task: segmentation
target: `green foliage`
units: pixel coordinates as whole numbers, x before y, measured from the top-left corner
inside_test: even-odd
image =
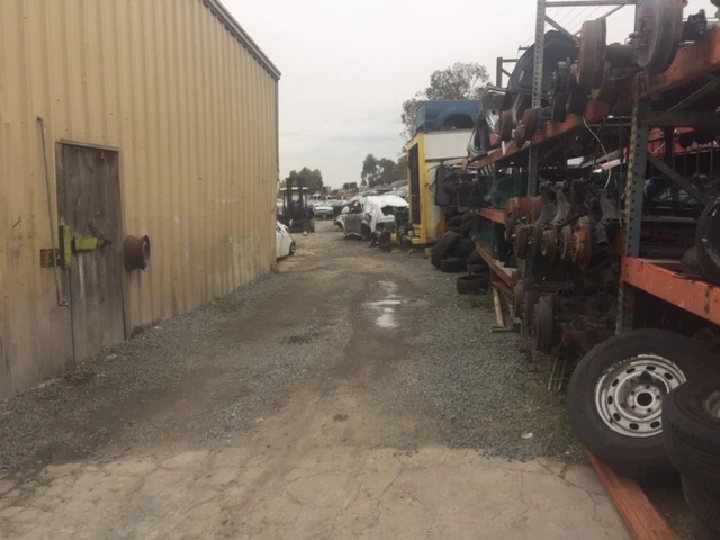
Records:
[[[361,177],[361,186],[372,188],[377,186],[388,185],[394,181],[400,179],[404,179],[407,169],[407,160],[400,164],[391,159],[383,158],[378,159],[372,154],[368,154],[362,164]],[[403,176],[396,177],[401,174]]]
[[[443,70],[437,70],[430,75],[430,85],[422,91],[417,92],[414,97],[403,102],[402,120],[404,127],[404,135],[410,140],[415,134],[415,114],[425,100],[441,100],[474,99],[478,98],[481,86],[490,79],[486,67],[476,62],[464,63],[458,62]]]
[[[373,187],[377,184],[377,178],[379,162],[371,152],[366,157],[362,164],[361,177],[361,185]]]
[[[392,177],[392,181],[405,180],[407,179],[408,169],[408,162],[407,155],[403,154],[398,160],[393,169]]]
[[[292,187],[305,187],[311,193],[318,191],[323,191],[323,184],[322,173],[317,169],[311,170],[306,167],[299,171],[294,170],[290,171],[288,178],[290,181]]]
[[[474,99],[478,97],[481,85],[489,79],[487,69],[482,64],[474,63],[455,63],[451,67],[433,72],[430,78],[430,84],[423,93],[426,100]]]
[[[408,140],[412,139],[415,135],[416,117],[416,112],[422,105],[424,101],[417,98],[422,96],[422,92],[418,92],[415,98],[405,100],[402,105],[403,110],[402,115],[402,122],[404,126],[404,134]]]

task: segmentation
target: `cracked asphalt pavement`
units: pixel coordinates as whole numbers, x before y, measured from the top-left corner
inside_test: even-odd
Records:
[[[345,241],[325,222],[314,235],[298,236],[298,255],[279,264],[279,272],[240,289],[226,298],[163,324],[92,359],[63,380],[48,382],[0,405],[0,536],[4,539],[286,539],[546,539],[621,540],[631,538],[594,472],[574,458],[573,442],[556,437],[554,415],[563,408],[541,392],[512,336],[494,337],[486,332],[493,313],[470,308],[454,295],[453,278],[435,271],[418,254],[380,253],[359,242]]]

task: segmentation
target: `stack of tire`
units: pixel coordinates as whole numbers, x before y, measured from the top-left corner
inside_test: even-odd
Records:
[[[718,373],[720,364],[704,345],[678,333],[653,329],[642,329],[615,335],[594,347],[577,364],[568,383],[567,401],[568,415],[577,439],[601,461],[623,475],[640,479],[670,469],[668,454],[665,449],[664,424],[661,417],[664,402],[668,395],[688,384],[706,380],[709,373]]]
[[[568,414],[577,439],[598,459],[622,475],[644,479],[658,479],[671,470],[670,463],[682,474],[685,498],[693,511],[702,540],[720,539],[720,362],[705,344],[674,332],[652,329],[643,329],[616,335],[597,345],[578,363],[569,381],[567,399]]]
[[[686,500],[692,511],[699,537],[703,540],[720,539],[720,376],[703,380],[690,381],[670,392],[665,398],[662,415],[666,451],[671,463],[681,473],[683,492]]]
[[[469,237],[476,219],[476,213],[468,212],[460,216],[456,216],[447,221],[447,227],[452,230],[445,233],[434,246],[431,255],[431,261],[434,267],[448,273],[460,273],[468,270],[468,259],[475,250],[475,242]]]

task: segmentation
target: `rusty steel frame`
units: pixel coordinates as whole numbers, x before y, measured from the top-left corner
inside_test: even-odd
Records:
[[[611,469],[599,461],[586,449],[586,454],[598,477],[602,482],[614,504],[632,534],[633,538],[645,540],[675,540],[676,536],[654,506],[634,480],[619,476]]]
[[[625,257],[622,262],[622,279],[624,283],[633,287],[639,289],[715,324],[720,325],[720,288],[711,285],[705,281],[690,279],[679,277],[674,269],[661,266],[662,262],[646,260],[632,257]]]
[[[644,72],[636,74],[629,85],[629,91],[623,92],[613,107],[606,103],[595,100],[588,101],[584,115],[585,121],[590,124],[610,115],[614,112],[621,112],[631,105],[634,97],[645,99],[655,97],[670,89],[708,76],[720,71],[720,29],[715,29],[692,44],[679,50],[673,63],[666,72],[652,76]],[[570,114],[564,123],[548,123],[535,133],[530,142],[521,148],[517,148],[514,143],[510,143],[504,153],[499,149],[489,153],[483,158],[477,161],[479,167],[508,161],[519,153],[529,150],[552,139],[584,127],[583,118]]]
[[[679,50],[673,63],[664,73],[652,75],[642,71],[634,76],[614,106],[594,100],[587,102],[584,118],[570,114],[564,123],[550,123],[543,126],[523,148],[517,148],[513,142],[506,146],[504,154],[500,149],[477,161],[479,168],[510,163],[523,152],[575,131],[615,113],[626,111],[629,106],[633,107],[629,153],[628,176],[625,188],[625,204],[623,208],[621,251],[623,255],[619,296],[619,315],[616,331],[621,332],[632,328],[632,316],[635,292],[641,290],[720,326],[720,287],[714,287],[703,281],[687,280],[657,261],[652,262],[639,258],[643,187],[648,153],[649,126],[655,122],[677,123],[671,115],[681,116],[681,107],[690,102],[687,98],[679,102],[668,111],[650,113],[649,100],[665,92],[694,81],[699,81],[720,73],[720,29],[715,29],[695,42]],[[509,285],[517,279],[517,275],[509,277],[486,250],[478,245],[478,251],[496,275]],[[495,223],[504,224],[504,213],[501,209],[481,208],[477,214]],[[544,12],[547,8],[560,7],[557,2],[539,0],[536,30],[545,24]],[[691,94],[693,99],[715,87],[715,83],[705,86]],[[615,3],[602,4],[631,5],[635,2]]]
[[[618,299],[617,334],[632,329],[636,291],[643,291],[720,326],[720,287],[714,287],[706,282],[682,278],[671,268],[663,267],[659,261],[639,259],[644,187],[648,158],[650,124],[661,120],[671,126],[675,120],[673,114],[717,87],[717,82],[710,82],[662,113],[651,114],[650,99],[684,84],[720,74],[720,29],[716,29],[692,44],[678,51],[674,61],[665,73],[653,75],[643,72],[636,74],[627,84],[613,105],[593,100],[587,102],[584,116],[569,115],[564,123],[548,123],[535,133],[528,144],[518,148],[513,142],[479,160],[478,168],[511,164],[523,151],[528,150],[529,172],[528,196],[537,193],[540,145],[618,113],[623,114],[632,106],[631,138],[628,145],[628,170],[621,216],[622,233],[618,241],[622,254]],[[588,452],[589,459],[635,538],[669,540],[674,537],[671,530],[638,486],[632,481],[617,476]],[[540,107],[545,22],[563,32],[562,27],[546,15],[548,9],[557,7],[616,6],[635,5],[637,0],[600,1],[537,0],[535,35],[533,91],[533,107]],[[519,272],[507,273],[486,249],[477,244],[476,249],[495,275],[511,288],[518,279]],[[504,213],[501,209],[481,208],[476,213],[494,223],[505,223]],[[498,80],[502,79],[502,64],[498,60]],[[666,176],[676,181],[679,175],[666,172]]]
[[[499,266],[498,263],[487,250],[480,245],[476,244],[476,250],[478,253],[488,265],[494,274],[500,278],[508,287],[513,287],[517,281],[517,271],[513,268],[509,273]]]
[[[505,216],[504,211],[500,209],[490,208],[483,207],[483,208],[478,209],[477,214],[497,224],[505,225]]]

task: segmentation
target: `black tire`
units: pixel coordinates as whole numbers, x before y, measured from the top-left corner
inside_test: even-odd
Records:
[[[490,271],[487,265],[483,264],[471,263],[468,261],[467,267],[470,274],[487,276],[489,279]]]
[[[553,316],[552,309],[549,303],[541,300],[534,306],[533,316],[531,322],[531,335],[534,349],[544,353],[550,353],[554,345],[553,334]]]
[[[488,288],[488,280],[487,276],[471,275],[473,276],[462,276],[457,279],[456,286],[457,292],[461,295],[474,295],[487,292]]]
[[[446,226],[448,227],[455,228],[459,227],[462,223],[462,216],[454,216],[447,221]]]
[[[716,416],[707,409],[711,402],[711,397],[715,395],[715,405],[720,411],[720,376],[704,380],[691,381],[675,389],[666,396],[663,406],[662,417],[667,455],[674,466],[682,475],[699,482],[703,482],[715,487],[720,494],[720,416]],[[720,517],[720,506],[718,512]]]
[[[467,269],[467,262],[465,259],[449,258],[441,261],[441,271],[447,273],[456,273],[465,272]]]
[[[700,267],[697,249],[697,247],[693,246],[684,253],[681,262],[681,269],[682,273],[692,276],[702,276],[702,270]]]
[[[690,478],[682,476],[682,487],[684,496],[686,501],[690,507],[696,522],[696,526],[699,537],[703,540],[717,540],[720,536],[720,498],[719,487],[712,491],[708,486],[697,482]]]
[[[474,241],[469,239],[462,239],[455,248],[452,253],[452,257],[455,258],[467,259],[471,253],[475,251],[476,245]]]
[[[634,331],[614,336],[595,346],[578,364],[569,381],[567,396],[568,415],[577,439],[600,460],[622,474],[633,477],[642,477],[667,470],[669,463],[665,449],[661,423],[657,409],[662,406],[663,397],[672,382],[680,380],[680,375],[691,381],[702,377],[716,361],[701,345],[686,337],[676,333],[654,329]],[[646,428],[617,414],[627,407],[620,408],[611,395],[601,400],[602,414],[596,404],[596,388],[601,382],[618,391],[624,388],[637,393],[633,407],[646,407],[638,400],[650,397],[653,405],[648,404],[648,416],[641,423],[648,423],[647,436],[631,436],[629,432]],[[643,368],[642,363],[647,362],[658,366],[661,359],[664,363],[660,368],[654,367],[650,370]],[[629,365],[626,371],[622,364],[635,360],[638,368]],[[637,390],[636,386],[652,389],[647,392]],[[675,370],[677,377],[670,372]],[[607,414],[607,421],[602,417]]]
[[[434,267],[439,269],[443,259],[446,259],[461,239],[459,234],[452,232],[446,232],[440,239],[432,249],[431,258],[431,262]]]
[[[698,261],[702,276],[709,282],[715,285],[720,285],[720,266],[714,262],[720,259],[720,199],[717,199],[705,208],[698,222],[696,230],[696,237],[695,244]]]
[[[468,263],[469,265],[474,264],[479,265],[483,265],[487,268],[487,264],[482,257],[477,251],[474,251],[468,255]]]
[[[468,237],[472,230],[475,224],[477,216],[474,212],[468,212],[462,215],[462,222],[458,230],[459,234],[465,237]]]

